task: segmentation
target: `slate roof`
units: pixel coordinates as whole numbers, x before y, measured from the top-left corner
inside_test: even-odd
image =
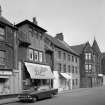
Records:
[[[64,50],[68,52],[76,55],[77,56],[79,56],[75,51],[70,48],[70,47],[66,42],[62,41],[59,40],[54,37],[51,36],[47,34],[45,34],[45,35],[55,46]]]
[[[83,53],[82,52],[83,50],[86,45],[86,43],[84,43],[82,44],[73,46],[69,46],[75,51],[76,51],[79,55]]]
[[[9,26],[14,27],[12,23],[10,23],[7,19],[2,16],[0,16],[0,22],[4,24]]]
[[[30,25],[39,29],[44,32],[46,32],[48,31],[39,26],[28,20],[25,20],[15,25],[17,27],[21,26],[25,24],[30,24]]]

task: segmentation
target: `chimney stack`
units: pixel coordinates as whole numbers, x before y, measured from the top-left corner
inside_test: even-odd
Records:
[[[36,18],[37,17],[33,17],[33,22],[36,26],[38,24]]]
[[[56,34],[55,38],[56,38],[62,41],[64,40],[64,37],[63,33],[60,33]]]

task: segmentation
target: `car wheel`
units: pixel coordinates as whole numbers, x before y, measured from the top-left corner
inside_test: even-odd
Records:
[[[50,94],[51,99],[54,95],[52,94]]]
[[[36,102],[37,100],[37,98],[35,96],[32,100],[34,101],[32,102]]]

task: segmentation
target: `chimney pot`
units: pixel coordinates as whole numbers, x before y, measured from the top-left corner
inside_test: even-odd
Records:
[[[64,37],[63,33],[60,33],[56,34],[55,38],[56,38],[62,41],[64,40]]]
[[[33,17],[33,22],[36,26],[37,24],[37,22],[36,17]]]

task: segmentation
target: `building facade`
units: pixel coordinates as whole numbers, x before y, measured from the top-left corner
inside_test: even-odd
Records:
[[[49,49],[53,51],[53,62],[54,60],[53,65],[54,63],[53,68],[53,73],[55,77],[55,79],[53,81],[53,86],[54,88],[58,88],[59,90],[60,91],[67,90],[75,88],[79,88],[80,81],[79,66],[79,57],[70,47],[65,41],[64,43],[63,35],[64,34],[61,33],[57,34],[55,38],[50,36],[51,35],[46,35],[46,40],[45,44],[48,46],[49,44],[50,48]]]
[[[51,87],[51,79],[53,79],[53,75],[52,77],[50,66],[47,65],[46,61],[44,45],[44,35],[46,31],[46,30],[38,26],[37,22],[35,18],[33,18],[33,22],[32,22],[28,20],[23,21],[17,24],[16,26],[18,29],[18,40],[17,38],[18,44],[17,43],[18,49],[18,66],[20,70],[21,76],[20,75],[21,81],[21,90],[28,88],[31,86],[35,86],[36,87],[40,85],[50,85]]]
[[[101,53],[100,51],[97,43],[95,39],[92,46],[88,43],[90,42],[86,42],[86,43],[80,45],[72,46],[72,50],[73,48],[80,56],[80,87],[83,88],[94,87],[101,86],[102,84],[102,78],[98,75],[101,74],[100,61]],[[97,53],[96,51],[98,51],[98,55]]]
[[[14,38],[16,30],[12,24],[13,23],[10,23],[7,19],[2,16],[1,11],[1,6],[0,9],[0,95],[7,94],[11,94],[15,93],[15,85],[14,87],[15,79],[15,72],[16,66],[15,61],[14,46]]]

